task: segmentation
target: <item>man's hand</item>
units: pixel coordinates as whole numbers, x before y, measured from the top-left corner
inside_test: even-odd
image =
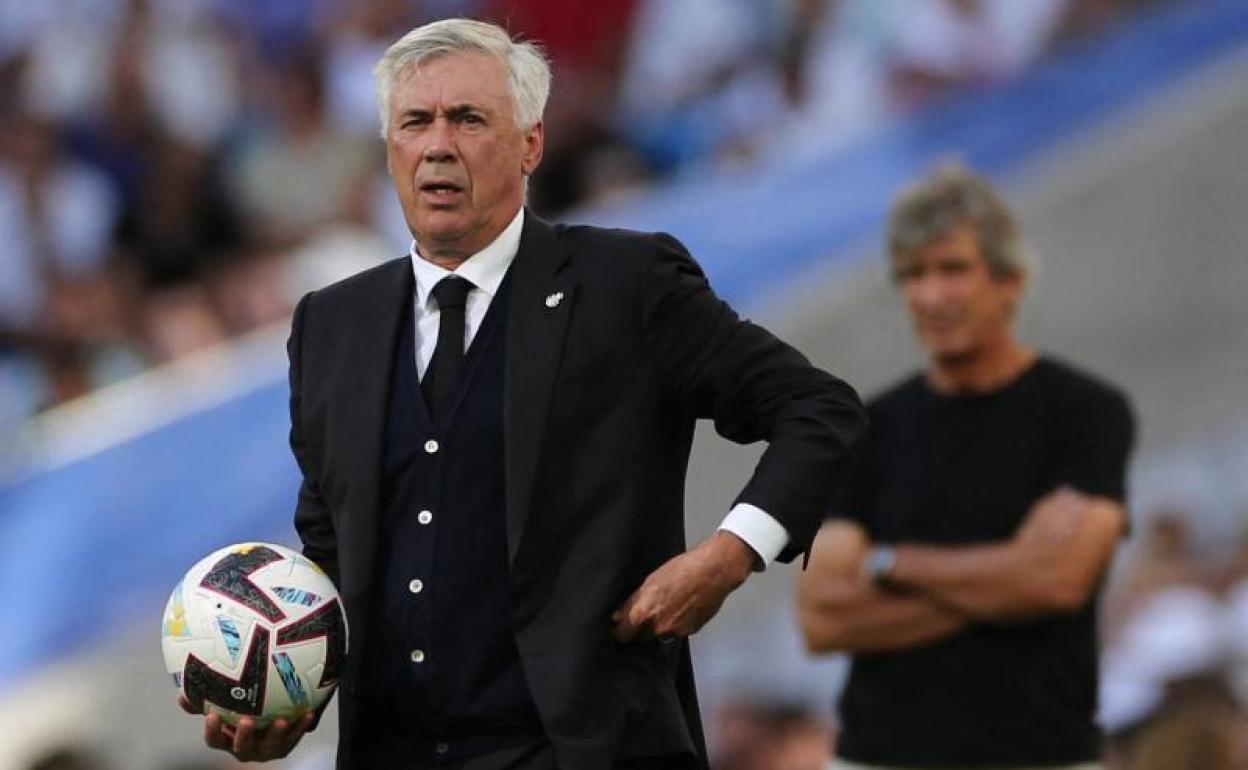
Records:
[[[758,557],[752,548],[734,534],[720,530],[687,552],[670,560],[655,570],[613,615],[615,638],[621,642],[632,641],[645,631],[661,639],[692,635],[714,616],[730,592],[742,584],[749,575]]]
[[[209,713],[205,716],[204,727],[205,742],[208,747],[228,752],[241,762],[261,762],[284,758],[291,752],[315,721],[315,713],[309,712],[293,723],[279,717],[264,728],[257,728],[255,720],[249,717],[242,717],[236,726],[229,725],[217,713]],[[189,714],[200,714],[183,695],[178,694],[178,704]]]
[[[967,616],[916,592],[883,589],[870,579],[865,565],[872,545],[865,530],[856,523],[840,519],[825,523],[815,539],[807,568],[798,574],[798,606],[801,628],[808,651],[815,653],[842,651],[857,653],[888,652],[909,649],[947,637],[968,626]]]

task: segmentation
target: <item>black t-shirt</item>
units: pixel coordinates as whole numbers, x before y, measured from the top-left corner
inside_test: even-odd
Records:
[[[935,394],[922,376],[914,376],[867,405],[872,426],[835,513],[861,522],[875,542],[950,545],[999,541],[1011,537],[1034,501],[1062,484],[1092,494],[1123,500],[1126,462],[1133,439],[1133,421],[1127,401],[1117,389],[1050,358],[1041,358],[1009,386],[986,395],[948,397]],[[863,763],[908,766],[1044,765],[1088,761],[1099,755],[1099,734],[1093,720],[1098,693],[1095,600],[1075,612],[1024,622],[975,625],[951,637],[900,652],[855,655],[841,703],[842,731],[838,751],[846,759]]]

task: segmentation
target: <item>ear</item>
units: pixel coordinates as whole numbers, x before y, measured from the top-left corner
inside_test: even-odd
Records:
[[[1005,299],[1009,314],[1012,318],[1017,312],[1018,307],[1026,287],[1026,275],[1020,271],[1013,271],[993,278],[1005,292]]]
[[[534,126],[524,132],[523,140],[524,144],[524,149],[521,160],[522,166],[522,173],[527,176],[532,174],[540,163],[543,156],[544,146],[544,125],[543,121],[538,121]]]

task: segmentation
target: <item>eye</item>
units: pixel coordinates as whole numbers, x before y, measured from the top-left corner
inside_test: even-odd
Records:
[[[917,279],[921,277],[922,273],[922,269],[914,266],[899,268],[894,271],[894,280],[898,283],[904,284]]]

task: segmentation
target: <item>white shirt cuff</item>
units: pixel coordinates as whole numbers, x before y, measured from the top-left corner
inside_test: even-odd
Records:
[[[763,569],[779,555],[789,541],[787,530],[775,518],[756,506],[746,503],[739,503],[733,507],[720,525],[719,529],[729,531],[741,539],[754,550],[759,557]]]

